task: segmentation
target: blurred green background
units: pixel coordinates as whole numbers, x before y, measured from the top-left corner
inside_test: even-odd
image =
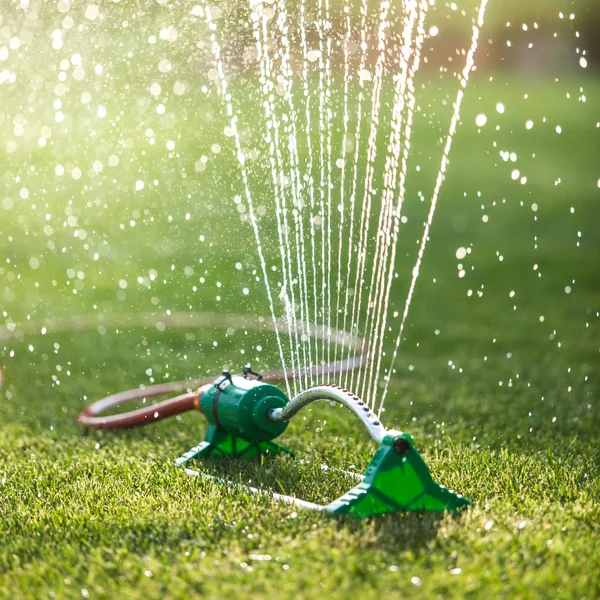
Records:
[[[195,414],[135,432],[82,436],[73,419],[88,401],[130,387],[238,369],[249,360],[259,370],[280,365],[274,336],[247,329],[172,327],[172,314],[206,312],[269,318],[269,308],[228,120],[216,88],[209,34],[195,2],[154,1],[40,2],[3,2],[0,15],[0,360],[4,382],[0,395],[0,591],[4,597],[113,597],[266,596],[382,597],[396,593],[431,596],[592,597],[599,595],[598,422],[600,209],[598,39],[599,4],[593,0],[524,2],[491,0],[451,157],[383,417],[385,424],[410,431],[438,481],[471,497],[476,505],[464,519],[395,516],[363,524],[328,521],[204,482],[198,483],[169,467],[171,460],[203,437],[203,420]],[[415,80],[417,105],[390,314],[386,359],[397,331],[447,131],[477,3],[470,1],[431,5],[422,67]],[[343,476],[327,477],[320,467],[365,469],[374,448],[345,412],[322,405],[290,425],[283,441],[307,460],[203,466],[206,470],[318,502],[330,501],[351,485]],[[277,312],[281,316],[279,257],[263,103],[246,4],[232,2],[213,5],[255,204]],[[383,89],[374,188],[381,189],[397,58],[399,3],[394,1]],[[343,81],[340,4],[332,2],[332,160],[350,156],[342,147]],[[318,61],[309,67],[314,148],[320,145]],[[317,8],[309,3],[306,14],[309,48],[318,47]],[[368,64],[372,66],[378,2],[370,2]],[[350,131],[354,133],[358,90],[355,72],[349,85]],[[301,65],[296,12],[290,15],[293,65]],[[354,50],[360,44],[358,3],[352,5]],[[298,141],[302,161],[306,160],[308,135],[303,129]],[[73,331],[74,321],[54,321],[83,316],[86,327]],[[365,117],[361,132],[364,144],[370,123]],[[364,181],[364,145],[358,183]],[[340,178],[332,170],[336,200]],[[370,82],[363,110],[369,115]],[[472,250],[459,260],[458,248]],[[272,51],[281,39],[273,33]]]

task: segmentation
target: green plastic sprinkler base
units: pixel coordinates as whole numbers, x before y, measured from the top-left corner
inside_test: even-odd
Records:
[[[469,500],[441,486],[434,481],[429,469],[417,450],[410,435],[390,430],[385,437],[366,470],[363,481],[341,497],[325,507],[326,512],[338,514],[346,514],[363,518],[385,513],[414,511],[441,512],[448,510],[453,511],[471,504]]]
[[[283,446],[271,441],[251,442],[239,437],[221,431],[216,426],[211,424],[207,429],[205,440],[175,460],[175,465],[179,467],[183,466],[189,461],[198,458],[227,457],[251,458],[263,455],[273,455],[283,453],[294,455],[292,451]]]

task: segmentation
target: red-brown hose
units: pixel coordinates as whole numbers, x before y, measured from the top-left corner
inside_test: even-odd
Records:
[[[77,417],[77,422],[85,428],[106,429],[125,429],[143,425],[150,423],[198,408],[201,391],[186,393],[143,408],[119,414],[107,416],[98,416],[102,412],[123,403],[144,397],[135,393],[141,390],[131,390],[124,393],[132,395],[114,402],[106,403],[117,395],[122,397],[123,393],[117,394],[87,406]],[[98,407],[101,402],[106,402],[103,406]]]

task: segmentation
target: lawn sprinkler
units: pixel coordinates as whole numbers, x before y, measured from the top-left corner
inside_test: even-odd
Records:
[[[196,380],[197,390],[127,413],[108,416],[98,415],[125,402],[172,393],[177,386],[181,389],[193,383],[165,384],[115,394],[88,406],[77,418],[83,427],[101,429],[128,428],[149,423],[190,410],[200,411],[209,423],[204,440],[177,459],[174,465],[184,468],[189,474],[198,475],[197,471],[189,468],[200,459],[212,457],[247,458],[284,453],[293,455],[292,451],[273,441],[283,434],[290,420],[306,406],[318,400],[335,401],[345,406],[360,420],[378,447],[360,482],[347,493],[327,505],[319,505],[289,496],[272,494],[273,498],[293,503],[301,507],[339,514],[366,517],[387,513],[410,511],[440,512],[445,510],[454,511],[472,503],[468,500],[434,482],[428,467],[415,447],[411,435],[395,430],[386,430],[377,416],[360,398],[349,391],[333,384],[319,385],[303,391],[290,400],[282,390],[268,381],[285,378],[281,372],[260,375],[247,366],[239,377],[225,371],[213,381]],[[353,366],[342,361],[330,366],[330,373],[347,370]],[[252,492],[262,492],[255,488],[240,486]]]

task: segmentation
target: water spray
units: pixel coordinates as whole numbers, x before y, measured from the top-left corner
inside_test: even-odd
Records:
[[[84,428],[107,429],[125,429],[147,424],[191,410],[199,411],[209,423],[203,440],[174,461],[190,475],[200,475],[193,467],[201,460],[213,458],[244,459],[282,454],[295,455],[288,448],[274,441],[284,433],[290,420],[311,403],[322,400],[340,403],[358,419],[378,447],[360,482],[348,492],[327,505],[319,505],[296,498],[273,493],[271,497],[305,508],[363,518],[385,513],[413,511],[441,512],[447,510],[454,511],[472,503],[466,498],[437,484],[409,434],[384,427],[379,418],[362,399],[348,390],[331,383],[310,387],[290,399],[274,382],[289,378],[282,370],[259,374],[247,365],[240,376],[224,370],[219,377],[185,382],[161,384],[118,393],[91,404],[80,413],[77,420]],[[161,396],[186,389],[194,390],[130,412],[105,416],[101,414],[127,402]],[[330,376],[343,373],[356,367],[358,359],[333,362],[323,369]],[[247,486],[239,486],[251,492],[265,491]],[[322,376],[323,367],[317,369]]]

